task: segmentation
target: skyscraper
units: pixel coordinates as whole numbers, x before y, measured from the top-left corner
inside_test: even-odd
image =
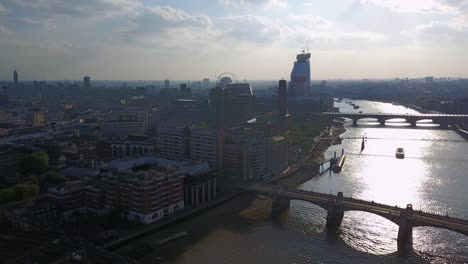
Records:
[[[84,76],[83,80],[84,86],[85,89],[89,89],[91,86],[91,80],[89,76]]]
[[[306,96],[310,94],[310,63],[309,61],[310,57],[310,53],[303,53],[297,54],[293,69],[291,73],[291,80],[289,88],[289,96],[291,97]]]
[[[278,107],[277,111],[278,117],[278,121],[280,128],[281,131],[284,131],[286,126],[287,103],[287,84],[285,80],[281,80],[279,81],[278,92]]]
[[[13,77],[14,83],[17,84],[18,82],[18,74],[16,70],[14,70]]]
[[[164,87],[165,89],[169,89],[170,87],[170,82],[167,78],[164,82]]]

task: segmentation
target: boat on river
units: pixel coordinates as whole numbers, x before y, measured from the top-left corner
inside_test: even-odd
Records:
[[[396,155],[395,153],[396,158],[400,159],[404,159],[405,155],[404,150],[403,148],[397,148],[396,151]]]
[[[342,156],[338,158],[332,168],[332,169],[334,173],[339,173],[341,172],[345,162],[346,158],[346,154],[343,154]]]

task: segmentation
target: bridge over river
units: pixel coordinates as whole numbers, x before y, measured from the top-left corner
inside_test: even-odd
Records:
[[[358,120],[368,118],[376,119],[379,123],[383,126],[387,120],[394,119],[405,119],[411,126],[415,127],[418,121],[425,120],[432,120],[433,123],[439,124],[441,128],[448,128],[449,125],[461,122],[468,122],[468,115],[458,114],[408,114],[386,113],[348,113],[328,112],[324,112],[317,115],[327,116],[331,118],[348,118],[353,121],[353,125],[357,125]]]
[[[428,212],[414,210],[410,204],[405,208],[376,203],[372,201],[367,201],[344,196],[341,192],[337,195],[333,195],[287,188],[276,185],[253,185],[242,189],[254,192],[269,195],[273,197],[273,206],[272,211],[277,212],[289,207],[290,200],[299,200],[311,202],[321,207],[327,211],[327,219],[326,223],[327,231],[332,233],[337,231],[344,216],[344,211],[363,211],[379,215],[393,222],[399,226],[397,242],[399,253],[405,253],[412,250],[412,231],[413,227],[426,226],[442,228],[454,231],[468,236],[468,220],[460,219]]]

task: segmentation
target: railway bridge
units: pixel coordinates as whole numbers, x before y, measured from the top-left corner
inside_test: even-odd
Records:
[[[408,114],[386,113],[349,113],[327,112],[317,114],[319,115],[326,116],[332,118],[348,118],[352,120],[354,126],[357,126],[357,122],[361,119],[376,119],[380,124],[380,125],[384,126],[386,121],[392,119],[404,119],[413,127],[415,127],[418,121],[425,120],[432,120],[432,122],[438,124],[442,128],[448,128],[448,125],[463,122],[468,122],[468,115],[458,114]]]
[[[399,253],[406,253],[412,250],[412,233],[413,227],[428,226],[447,229],[468,236],[468,220],[450,217],[422,211],[413,210],[412,205],[408,204],[406,208],[402,208],[353,198],[349,197],[344,197],[341,192],[336,195],[332,195],[308,191],[293,189],[288,189],[275,185],[252,185],[252,186],[242,188],[252,192],[269,195],[273,197],[273,203],[272,212],[279,212],[290,206],[290,200],[298,200],[307,201],[317,205],[327,211],[327,216],[326,227],[328,232],[333,233],[337,231],[344,216],[344,211],[362,211],[372,213],[388,219],[399,226],[397,241],[398,249]]]

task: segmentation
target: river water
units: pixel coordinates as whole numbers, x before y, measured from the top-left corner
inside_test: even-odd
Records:
[[[155,249],[139,258],[142,263],[287,263],[468,263],[468,237],[443,229],[424,227],[414,228],[413,234],[414,254],[403,258],[398,256],[396,239],[399,226],[382,217],[364,212],[346,212],[341,226],[336,237],[329,237],[325,231],[326,211],[312,204],[301,201],[292,201],[289,209],[279,216],[246,217],[238,212],[248,206],[252,200],[248,197],[240,197],[220,207],[132,243],[126,248],[121,249],[122,252],[135,245],[149,245]],[[468,219],[468,142],[452,131],[439,129],[429,121],[419,122],[417,128],[411,128],[401,120],[390,120],[385,127],[379,127],[375,120],[361,120],[356,128],[346,123],[347,132],[343,136],[343,144],[330,147],[324,155],[331,158],[336,150],[340,155],[342,149],[348,154],[342,173],[317,176],[300,186],[301,189],[334,194],[341,191],[346,196],[404,207],[410,202],[416,210],[423,210]],[[362,108],[355,110],[344,102],[334,104],[343,112],[417,113],[411,109],[386,103],[363,101],[352,101]],[[187,236],[159,245],[157,241],[181,232],[187,232]],[[398,146],[405,149],[405,159],[395,159],[395,151]],[[361,136],[366,136],[365,149],[361,152]]]

